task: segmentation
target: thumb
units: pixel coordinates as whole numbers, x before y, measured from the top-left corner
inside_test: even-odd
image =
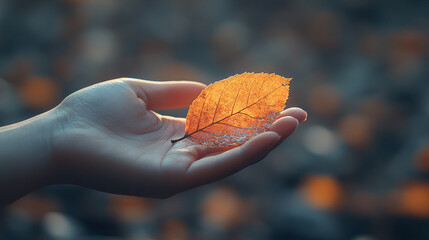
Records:
[[[184,108],[189,106],[192,102],[206,86],[202,83],[189,81],[159,81],[159,82],[136,79],[129,78],[125,78],[124,81],[130,84],[136,93],[138,97],[142,99],[147,104],[147,109],[152,110],[172,109],[177,108]]]

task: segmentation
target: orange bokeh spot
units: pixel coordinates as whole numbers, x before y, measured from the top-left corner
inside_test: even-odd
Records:
[[[165,222],[164,222],[161,229],[161,233],[159,239],[163,240],[178,239],[189,239],[189,232],[186,225],[183,221],[177,220],[169,220]]]
[[[350,146],[356,148],[363,148],[367,147],[372,140],[373,136],[373,130],[371,121],[366,116],[360,115],[349,115],[340,120],[339,125],[339,130],[340,134],[346,143]]]
[[[58,87],[57,83],[50,78],[46,77],[30,77],[23,82],[19,87],[19,94],[22,101],[26,107],[36,109],[44,109],[52,107],[58,103],[60,92],[59,85]]]
[[[319,175],[314,175],[306,178],[303,182],[301,186],[305,200],[313,206],[317,208],[329,210],[334,210],[339,208],[342,204],[343,192],[340,183],[334,178],[329,176]]]
[[[416,165],[419,170],[429,172],[429,144],[424,145],[419,152],[416,154]]]
[[[112,195],[110,204],[109,209],[112,214],[118,219],[131,222],[140,220],[148,217],[153,206],[151,201],[147,199],[138,197],[126,196]]]
[[[231,228],[236,226],[240,224],[244,220],[246,211],[246,206],[245,202],[232,188],[226,187],[222,187],[215,190],[209,194],[203,203],[202,208],[202,215],[204,219],[207,223],[220,228]]]
[[[399,191],[398,211],[400,213],[411,215],[416,217],[429,218],[429,183],[421,182],[412,182],[407,184]]]
[[[172,80],[183,79],[192,80],[196,81],[204,78],[197,70],[190,65],[180,62],[170,62],[163,65],[159,68],[157,68],[155,72],[156,78],[166,80]]]

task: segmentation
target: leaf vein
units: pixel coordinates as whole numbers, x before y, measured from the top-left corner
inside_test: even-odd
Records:
[[[264,75],[263,81],[260,88],[259,89],[257,96],[259,97],[262,89],[265,83],[266,83],[269,76],[269,75],[265,76]]]
[[[249,100],[249,98],[251,94],[255,81],[256,78],[254,76],[251,86],[251,88],[250,88],[248,96],[247,95],[246,105],[247,107]]]
[[[224,125],[232,127],[241,129],[246,130],[255,130],[258,128],[249,128],[237,126],[231,124],[220,122],[218,124]]]
[[[197,128],[197,130],[193,132],[188,134],[189,137],[197,132],[201,131],[206,132],[203,130],[226,119],[233,116],[233,115],[238,114],[243,114],[256,119],[265,119],[263,118],[259,118],[249,115],[245,113],[242,113],[242,111],[256,104],[260,101],[266,97],[279,89],[284,86],[287,86],[285,85],[280,85],[280,86],[276,88],[272,91],[268,93],[263,97],[259,99],[255,102],[245,107],[239,111],[235,113],[221,119],[216,122],[212,122],[212,123],[200,129]]]
[[[201,120],[202,115],[206,101],[207,100],[210,93],[211,92],[213,91],[209,91],[206,96],[206,98],[205,98],[200,111],[200,114],[197,125],[197,128],[196,128],[198,132],[200,122]]]
[[[243,79],[239,89],[235,98],[234,101],[231,112],[231,114],[233,114],[236,102],[242,87],[243,86],[245,82],[248,78],[250,75],[250,74],[245,78]]]
[[[214,113],[212,122],[216,121],[215,120],[215,117],[217,113],[218,107],[220,103],[220,101],[223,95],[225,89],[230,85],[232,81],[231,81],[227,84],[225,84],[224,88],[223,88],[217,103],[216,108]]]

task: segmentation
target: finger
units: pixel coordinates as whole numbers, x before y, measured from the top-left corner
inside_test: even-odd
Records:
[[[188,187],[193,187],[203,185],[228,176],[244,168],[261,160],[278,141],[281,137],[276,132],[268,131],[257,136],[240,146],[217,155],[203,158],[192,163],[188,169],[187,172]]]
[[[296,107],[292,107],[285,110],[280,113],[280,117],[286,116],[290,116],[293,117],[299,121],[299,123],[301,123],[307,120],[307,113],[303,110],[300,108]]]
[[[135,91],[138,97],[145,101],[147,109],[154,110],[170,109],[179,108],[184,108],[189,106],[192,102],[206,86],[202,83],[189,81],[168,81],[158,82],[128,78],[123,80],[128,82],[132,87]]]
[[[299,120],[291,116],[286,116],[278,119],[270,126],[269,131],[272,131],[277,133],[277,134],[281,136],[281,141],[282,141],[292,134],[299,124]]]

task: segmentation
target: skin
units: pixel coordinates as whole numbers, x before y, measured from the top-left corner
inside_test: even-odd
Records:
[[[282,112],[280,118],[272,125],[268,131],[257,136],[240,146],[230,149],[213,149],[196,144],[187,139],[172,144],[171,140],[184,136],[185,119],[157,114],[154,110],[181,108],[188,107],[206,86],[200,83],[183,81],[159,82],[123,78],[97,84],[73,93],[54,109],[22,122],[0,128],[0,206],[6,205],[36,189],[52,184],[74,184],[110,193],[159,198],[166,198],[183,191],[221,179],[263,159],[266,155],[292,133],[300,123],[306,120],[307,113],[298,108],[291,108]]]

